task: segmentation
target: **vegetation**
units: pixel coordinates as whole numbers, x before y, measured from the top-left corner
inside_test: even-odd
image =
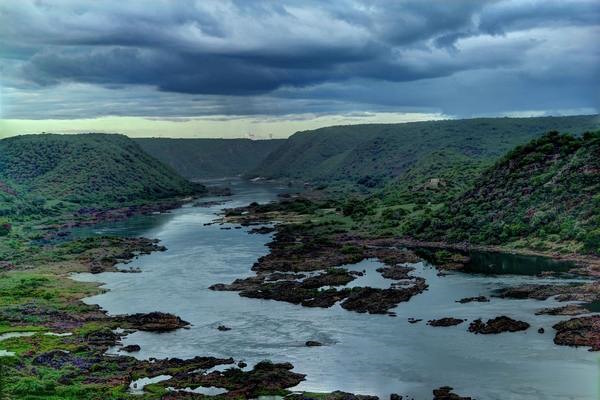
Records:
[[[544,250],[555,249],[569,251],[580,251],[600,254],[600,132],[588,133],[579,138],[554,132],[550,132],[542,137],[514,149],[485,171],[475,182],[472,189],[467,191],[434,212],[423,214],[409,221],[406,227],[406,233],[428,240],[444,239],[452,242],[465,241],[475,243],[513,245]]]
[[[469,176],[511,149],[551,130],[559,130],[577,134],[600,128],[600,124],[596,116],[577,116],[571,117],[517,118],[485,118],[462,120],[432,121],[397,124],[376,124],[327,127],[315,130],[296,133],[270,154],[249,176],[298,179],[321,182],[329,184],[346,183],[366,188],[381,187],[399,181],[403,184],[407,182],[414,187],[425,184],[431,178],[444,178],[452,188],[461,189],[463,177]]]
[[[134,139],[147,153],[173,168],[184,177],[191,179],[230,177],[240,175],[255,168],[271,152],[283,143],[283,140],[219,139],[178,139],[156,138],[143,138],[141,139]]]
[[[551,132],[540,136],[540,131],[550,125],[576,133],[594,123],[591,117],[562,118],[488,119],[374,126],[324,128],[321,133],[299,133],[268,156],[260,169],[272,160],[271,172],[281,168],[280,176],[316,179],[368,190],[366,195],[359,190],[346,197],[332,198],[315,193],[310,197],[290,196],[279,202],[228,211],[227,217],[267,214],[292,214],[297,218],[282,226],[278,234],[289,237],[288,250],[308,254],[337,245],[335,239],[344,232],[361,237],[401,236],[429,241],[463,242],[600,255],[600,131],[573,136]],[[78,210],[144,203],[197,192],[203,188],[187,182],[170,168],[146,154],[136,142],[119,135],[33,135],[0,140],[0,332],[27,332],[32,334],[1,341],[1,349],[16,353],[14,357],[0,357],[0,399],[100,399],[156,398],[166,393],[163,385],[148,385],[146,394],[139,397],[128,393],[128,380],[122,378],[124,366],[137,377],[147,375],[143,362],[130,358],[103,357],[105,347],[93,347],[89,338],[102,337],[117,326],[114,321],[80,299],[102,291],[97,285],[68,279],[69,274],[129,258],[145,249],[142,243],[130,238],[97,237],[77,239],[66,237],[55,241],[51,233],[64,222],[63,217]],[[223,143],[213,142],[221,148],[220,160],[187,160],[177,169],[190,171],[208,161],[207,171],[242,171],[257,158],[239,159]],[[164,156],[175,162],[190,142],[199,145],[204,142],[166,141]],[[360,244],[343,243],[338,251],[347,258],[360,257],[364,249]],[[441,249],[432,254],[440,263],[455,263],[456,254]],[[140,146],[160,146],[160,139],[143,139]],[[44,333],[58,330],[71,336],[52,336]],[[232,160],[231,167],[222,167],[224,160]],[[505,152],[516,143],[525,143]]]
[[[69,205],[88,205],[111,206],[191,194],[204,189],[199,185],[190,183],[171,169],[145,153],[135,142],[125,136],[101,134],[65,135],[42,134],[18,136],[0,140],[0,216],[59,212]],[[7,226],[0,233],[7,231]]]

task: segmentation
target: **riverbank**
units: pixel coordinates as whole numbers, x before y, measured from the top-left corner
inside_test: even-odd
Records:
[[[439,269],[442,276],[448,271],[466,271],[471,252],[483,252],[547,258],[553,262],[573,263],[567,272],[572,276],[590,279],[589,283],[529,285],[506,288],[501,295],[506,298],[529,298],[545,300],[555,296],[562,302],[579,302],[538,311],[545,314],[574,316],[589,314],[600,301],[600,258],[592,255],[548,253],[529,249],[518,249],[506,247],[419,241],[414,239],[397,237],[381,238],[358,232],[349,231],[342,216],[329,209],[326,217],[313,211],[319,208],[298,197],[282,203],[264,206],[255,205],[226,211],[222,221],[244,225],[276,224],[274,228],[266,229],[265,234],[275,230],[274,240],[266,245],[270,248],[269,254],[259,259],[252,267],[257,276],[236,280],[230,284],[213,285],[210,289],[240,292],[240,296],[289,302],[307,307],[330,307],[339,302],[343,308],[354,311],[395,315],[392,308],[427,289],[427,281],[417,279],[416,284],[410,287],[410,269],[402,265],[425,259]],[[554,342],[561,345],[590,347],[591,351],[598,351],[600,344],[600,316],[575,317],[554,326],[556,333]],[[350,290],[343,287],[356,278],[341,266],[357,263],[366,259],[377,259],[387,266],[378,270],[383,276],[397,278],[403,287],[391,285],[389,289],[357,288]],[[541,276],[557,274],[549,264],[547,271],[538,271]],[[423,249],[433,250],[424,256]],[[316,271],[320,275],[306,275]],[[260,232],[260,228],[255,228],[253,232]],[[297,211],[308,211],[305,215]]]
[[[108,210],[84,210],[75,216],[62,215],[53,226],[43,222],[29,221],[26,229],[17,225],[17,232],[28,232],[14,246],[15,254],[3,263],[0,275],[0,338],[2,378],[0,382],[0,393],[8,398],[95,399],[99,396],[109,399],[140,398],[140,392],[143,398],[185,398],[202,397],[201,393],[188,392],[189,387],[218,386],[226,391],[220,397],[250,398],[265,394],[288,394],[286,390],[304,380],[304,375],[292,371],[292,364],[263,362],[249,368],[243,362],[228,358],[195,356],[184,359],[141,360],[125,353],[139,351],[139,345],[122,345],[123,338],[136,332],[169,332],[189,328],[189,323],[172,314],[157,312],[111,315],[99,306],[84,303],[82,299],[107,292],[100,284],[71,280],[72,274],[83,273],[101,274],[107,272],[125,275],[140,270],[117,268],[146,255],[167,250],[157,239],[122,237],[101,237],[73,238],[67,231],[72,228],[110,222],[122,221],[134,215],[151,215],[172,210],[183,204],[183,200]],[[310,395],[298,392],[294,395],[299,399],[318,397],[324,399],[363,399],[348,393]],[[144,377],[166,376],[171,378],[134,390],[130,386]],[[121,355],[108,355],[108,350],[121,347]],[[214,202],[196,206],[212,206]],[[35,245],[28,243],[34,237]]]
[[[215,386],[244,397],[267,393],[276,394],[299,392],[298,398],[364,398],[331,391],[338,388],[363,394],[415,393],[409,386],[393,381],[383,389],[376,384],[382,365],[365,363],[372,352],[383,362],[401,366],[398,377],[418,373],[422,362],[428,376],[436,376],[421,349],[442,346],[435,351],[441,363],[445,363],[444,343],[450,340],[461,348],[476,346],[480,339],[466,331],[466,326],[442,327],[407,323],[404,308],[412,316],[435,320],[445,317],[459,317],[473,321],[489,312],[493,318],[507,311],[504,300],[492,299],[490,310],[480,315],[473,314],[469,305],[456,309],[445,306],[478,292],[452,291],[450,298],[433,307],[427,303],[415,308],[426,298],[439,293],[442,282],[460,278],[437,276],[436,272],[423,271],[418,255],[341,232],[335,224],[288,231],[285,246],[275,245],[267,255],[262,247],[270,237],[250,232],[270,234],[270,228],[260,229],[262,225],[243,227],[212,222],[221,208],[251,202],[246,199],[231,198],[225,205],[209,203],[196,207],[174,209],[156,230],[147,231],[145,235],[162,239],[153,245],[167,247],[168,251],[149,251],[139,258],[133,242],[128,247],[120,239],[107,244],[90,240],[85,251],[79,251],[89,239],[48,245],[61,260],[39,259],[29,272],[49,278],[53,283],[40,283],[35,289],[35,298],[24,299],[23,304],[38,302],[54,293],[70,293],[72,301],[61,303],[52,297],[63,317],[49,308],[47,322],[55,315],[60,324],[43,324],[44,314],[34,314],[15,329],[25,330],[39,326],[46,332],[72,334],[68,336],[48,336],[39,334],[0,341],[0,348],[18,353],[19,361],[11,374],[39,389],[41,398],[92,398],[94,390],[108,398],[135,398],[129,385],[141,378],[162,376],[166,379],[140,389],[146,398],[199,398],[202,393],[172,392],[168,388],[192,390],[199,384]],[[320,312],[320,307],[295,307],[290,303],[241,298],[232,293],[209,291],[208,286],[227,276],[245,275],[258,257],[255,274],[265,277],[263,283],[302,280],[301,288],[312,291],[343,283],[353,286],[376,273],[390,277],[389,283],[406,281],[407,286],[398,285],[399,291],[417,285],[421,278],[432,287],[416,294],[391,312],[399,315],[390,319],[389,308],[375,308],[377,301],[356,299],[351,304],[374,315],[362,315],[334,305]],[[165,318],[176,325],[190,320],[191,326],[159,334],[140,329],[142,322],[154,324],[153,317],[147,317],[154,309],[182,316]],[[70,272],[90,272],[90,260],[96,255],[102,259],[110,259],[112,255],[131,254],[114,258],[119,264],[106,263],[105,273],[92,275],[107,285],[71,281]],[[453,392],[479,394],[455,377],[433,380],[423,379],[429,386],[415,398],[431,398],[432,389],[447,383],[459,388]],[[520,353],[520,342],[535,335],[538,346],[553,340],[533,332],[525,338],[510,337],[519,333],[494,335]],[[365,267],[346,272],[334,270],[319,272],[317,268],[335,262],[357,262]],[[351,337],[357,333],[369,339],[389,336],[389,342],[379,343],[357,341]],[[556,317],[539,316],[529,321],[536,329],[542,321],[557,321]],[[448,359],[469,369],[458,354],[449,354]],[[494,352],[487,338],[481,345],[485,354]],[[447,315],[427,315],[431,308],[449,311]],[[430,332],[441,338],[419,344]],[[356,290],[363,295],[383,292],[379,290]],[[295,221],[301,223],[306,217],[296,211]],[[269,357],[275,364],[260,364],[260,360]],[[116,307],[104,300],[94,306],[98,299],[112,299]],[[319,342],[322,346],[305,346],[308,341]],[[284,258],[288,264],[283,271],[278,271]],[[348,381],[363,382],[363,387],[350,385]],[[70,380],[57,381],[63,374],[69,374]],[[388,265],[369,264],[375,258]],[[340,354],[358,356],[343,361]],[[136,273],[115,272],[123,267]],[[76,321],[62,320],[70,313]],[[440,396],[453,390],[436,390]],[[297,253],[293,243],[307,253]],[[55,282],[53,274],[60,275],[61,282]],[[164,361],[165,357],[178,357],[175,361]],[[302,393],[311,390],[324,392],[316,394]],[[132,321],[122,315],[137,315]],[[276,219],[288,218],[283,211]],[[293,271],[300,266],[310,271]],[[93,380],[85,379],[84,374],[93,375]],[[11,381],[10,393],[17,393]],[[227,268],[232,264],[238,265],[234,271]],[[125,326],[126,332],[114,331]],[[293,336],[292,344],[284,339]],[[403,361],[408,353],[411,362]],[[233,366],[235,372],[224,372]],[[104,251],[114,245],[114,251]]]

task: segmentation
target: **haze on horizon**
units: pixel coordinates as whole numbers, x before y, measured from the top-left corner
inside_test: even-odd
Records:
[[[155,1],[150,8],[145,1],[15,1],[0,1],[0,137],[23,133],[54,132],[119,132],[134,136],[212,137],[287,137],[295,131],[336,124],[407,121],[482,116],[521,116],[595,114],[600,108],[600,3],[596,0],[520,0],[431,2],[415,0],[374,2],[350,0],[326,4],[315,1],[260,2],[256,1]]]

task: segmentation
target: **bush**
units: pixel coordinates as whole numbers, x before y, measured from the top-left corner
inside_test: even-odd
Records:
[[[584,241],[584,250],[591,253],[600,254],[600,229],[597,229],[590,232],[585,236]]]
[[[12,228],[12,225],[6,219],[2,218],[0,218],[0,237],[5,236],[7,236],[10,232]]]

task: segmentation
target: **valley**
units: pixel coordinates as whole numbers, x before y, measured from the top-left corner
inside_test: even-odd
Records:
[[[287,142],[261,144],[255,155],[231,164],[239,142],[217,141],[213,158],[193,160],[194,147],[145,143],[118,135],[30,135],[0,140],[0,223],[0,336],[0,393],[8,398],[46,399],[145,398],[253,398],[267,394],[305,399],[371,399],[366,396],[445,399],[451,392],[478,398],[597,398],[596,378],[600,333],[597,306],[600,301],[600,249],[595,238],[600,222],[597,208],[599,143],[597,116],[542,119],[473,120],[416,124],[437,136],[429,142],[401,142],[407,151],[375,152],[358,176],[336,162],[367,147],[355,128],[335,133],[357,148],[318,146],[337,176],[332,176],[305,144],[299,152],[294,136]],[[449,131],[483,123],[490,132],[500,132],[496,144],[510,137],[505,147],[480,143],[475,146],[447,137],[451,147],[440,141]],[[275,160],[290,145],[295,159],[306,156],[308,161],[283,160],[277,177],[257,173],[262,163]],[[548,123],[570,128],[575,137],[545,129]],[[166,151],[157,158],[144,152],[151,144]],[[319,165],[319,177],[308,169],[297,165]],[[399,124],[408,137],[416,126]],[[396,173],[384,176],[372,173],[379,168]],[[206,178],[192,183],[181,176]],[[468,372],[478,371],[477,382]]]

